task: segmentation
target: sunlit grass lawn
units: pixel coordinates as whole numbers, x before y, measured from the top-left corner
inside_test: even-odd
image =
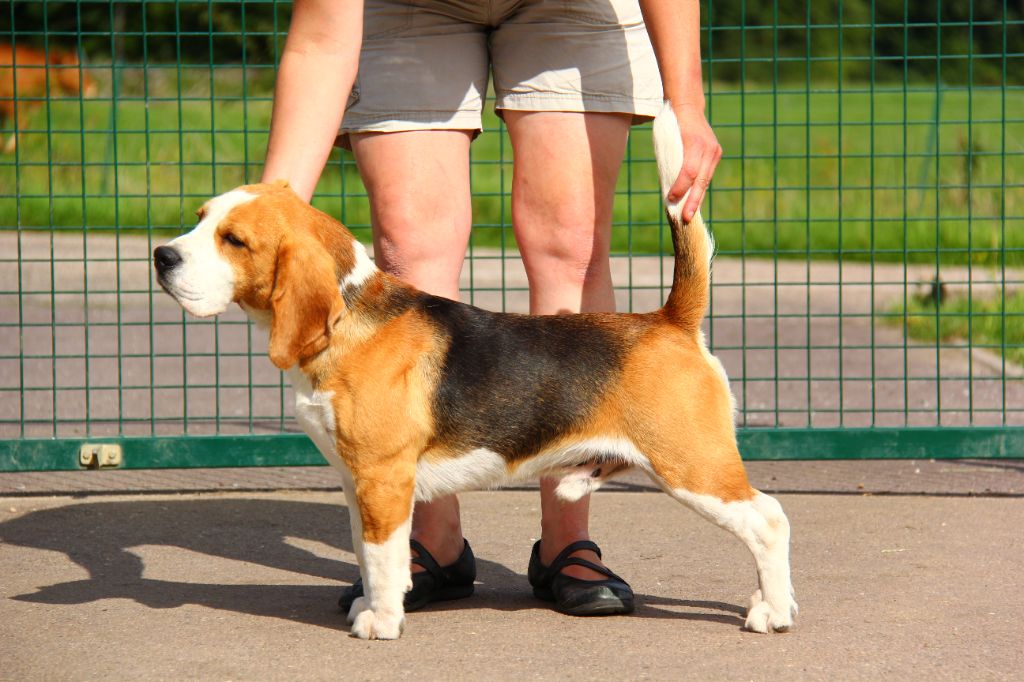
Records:
[[[887,318],[891,323],[904,326],[907,334],[917,340],[947,342],[954,341],[971,342],[972,347],[987,346],[993,353],[1002,354],[1005,348],[1005,358],[1018,364],[1024,364],[1024,291],[1018,291],[1005,299],[1005,306],[1001,297],[995,298],[975,299],[970,301],[965,297],[950,298],[937,306],[933,300],[910,299],[904,313],[902,304],[894,306],[890,311],[893,315]]]
[[[840,96],[830,91],[808,94],[748,84],[741,95],[733,85],[715,84],[709,115],[726,152],[704,212],[711,221],[721,252],[762,256],[928,262],[992,264],[1024,264],[1024,122],[1002,122],[1002,111],[1020,111],[1022,92],[990,90],[954,90],[909,92],[880,84],[873,94],[856,87]],[[194,222],[192,212],[206,197],[259,178],[271,110],[267,87],[252,85],[243,99],[240,71],[225,71],[208,80],[186,78],[180,88],[173,69],[150,69],[146,99],[140,73],[126,76],[118,101],[63,99],[33,113],[17,155],[0,156],[0,228],[176,231]],[[634,129],[627,162],[620,176],[615,213],[614,250],[652,253],[670,247],[663,230],[648,125]],[[486,114],[487,131],[472,145],[476,245],[513,244],[508,196],[511,179],[511,149],[492,113]],[[367,237],[368,205],[351,156],[337,151],[327,166],[315,203]]]

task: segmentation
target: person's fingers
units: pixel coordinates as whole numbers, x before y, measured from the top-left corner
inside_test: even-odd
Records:
[[[716,147],[705,154],[700,168],[694,180],[692,189],[683,208],[683,219],[687,222],[691,220],[699,208],[710,184],[721,155],[720,147]]]
[[[667,195],[668,202],[673,203],[686,199],[682,208],[682,216],[685,221],[690,221],[702,202],[722,155],[722,148],[702,112],[689,109],[684,109],[676,111],[684,153],[684,162],[676,179]]]
[[[698,173],[682,210],[683,220],[687,222],[691,221],[694,214],[700,206],[710,181],[708,173],[709,162],[705,161]]]
[[[693,184],[699,172],[704,154],[704,144],[698,137],[688,140],[684,138],[684,162],[679,174],[668,194],[668,200],[673,203],[682,199]]]

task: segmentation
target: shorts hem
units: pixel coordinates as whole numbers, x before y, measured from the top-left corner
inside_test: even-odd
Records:
[[[453,114],[450,112],[421,110],[417,111],[391,112],[379,115],[367,114],[346,114],[338,133],[335,145],[351,150],[349,135],[356,133],[380,132],[384,133],[429,130],[472,130],[474,138],[482,132],[482,121],[479,111],[458,111]]]
[[[526,111],[563,111],[585,113],[619,113],[632,115],[634,125],[652,120],[660,111],[663,105],[662,98],[653,99],[627,97],[615,95],[600,95],[592,94],[576,96],[567,96],[563,94],[545,93],[521,93],[512,92],[500,94],[496,97],[495,111],[501,116],[501,110]]]

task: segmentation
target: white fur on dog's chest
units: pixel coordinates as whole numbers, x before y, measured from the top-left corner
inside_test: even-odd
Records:
[[[340,464],[336,444],[336,423],[332,401],[334,393],[330,391],[315,391],[305,374],[297,368],[293,368],[287,371],[295,392],[295,414],[296,420],[327,460],[332,464]]]
[[[333,391],[315,391],[309,379],[303,371],[296,365],[286,371],[295,393],[295,415],[296,421],[331,465],[341,466],[347,476],[348,472],[337,452],[337,425],[332,402],[334,395]],[[269,315],[264,311],[253,310],[242,304],[243,309],[260,329],[268,329],[271,321]]]

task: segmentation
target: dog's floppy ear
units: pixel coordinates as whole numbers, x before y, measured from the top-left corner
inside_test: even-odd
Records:
[[[272,362],[280,369],[288,369],[297,362],[327,348],[332,328],[344,312],[344,302],[341,296],[333,261],[322,246],[301,235],[293,234],[285,237],[278,250],[274,286],[271,296],[272,320],[268,352]]]

